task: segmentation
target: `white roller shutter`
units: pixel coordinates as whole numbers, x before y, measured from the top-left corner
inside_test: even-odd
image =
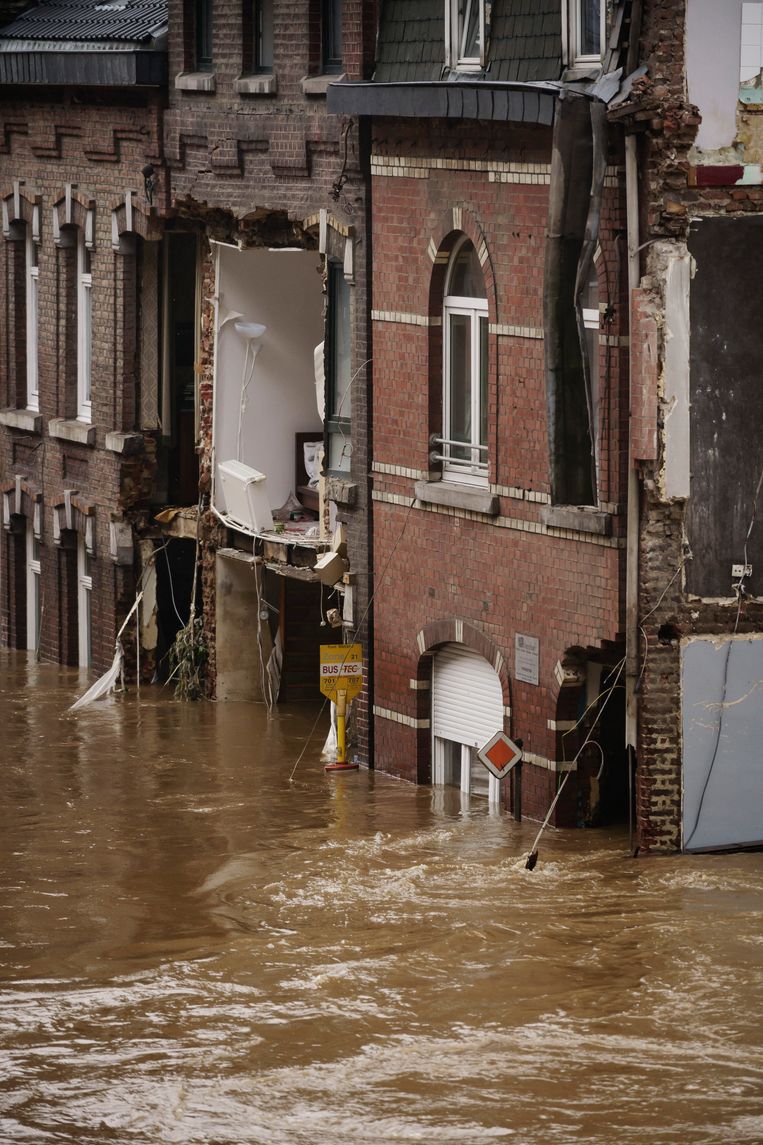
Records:
[[[481,746],[503,727],[503,700],[500,679],[491,665],[480,655],[458,644],[448,644],[436,653],[434,661],[432,707],[434,736],[472,746]]]

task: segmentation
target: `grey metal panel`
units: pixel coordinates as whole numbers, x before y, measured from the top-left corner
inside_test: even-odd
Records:
[[[697,850],[752,845],[763,843],[763,653],[763,638],[740,637],[718,642],[708,638],[691,639],[682,649],[683,793],[683,837],[685,850]]]
[[[139,51],[135,52],[108,51],[103,53],[81,52],[0,53],[0,84],[63,86],[112,86],[121,87],[144,86],[160,86],[166,82],[167,64],[165,53]]]
[[[538,122],[550,126],[554,123],[556,101],[555,97],[543,93],[539,95],[539,103]]]
[[[553,120],[553,105],[557,97],[557,88],[546,84],[539,90],[531,85],[518,89],[488,83],[484,79],[471,82],[428,84],[331,84],[327,91],[328,108],[332,115],[415,117],[421,119],[431,118],[509,120],[513,123],[550,124]]]
[[[467,87],[462,89],[461,98],[462,96],[462,117],[465,119],[477,119],[477,94],[473,87]]]
[[[469,82],[409,83],[388,84],[372,82],[331,84],[327,90],[327,106],[331,114],[433,118],[464,118],[550,124],[553,120],[553,108],[559,89],[553,85],[500,85],[479,80]]]
[[[513,91],[509,93],[508,120],[512,122],[524,122],[525,107],[523,93]]]
[[[493,120],[495,117],[495,108],[494,89],[477,88],[475,91],[476,105],[477,103],[475,118],[485,120]]]
[[[506,90],[498,88],[491,89],[493,93],[492,106],[494,119],[500,121],[506,121],[509,117],[509,96]]]

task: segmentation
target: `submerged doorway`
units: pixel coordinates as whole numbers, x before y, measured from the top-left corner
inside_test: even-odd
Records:
[[[502,687],[498,674],[483,657],[462,645],[451,643],[443,646],[435,655],[433,666],[432,691],[433,784],[459,787],[463,793],[488,799],[492,803],[500,802],[500,782],[491,775],[477,757],[477,749],[487,742],[503,725],[504,709]]]

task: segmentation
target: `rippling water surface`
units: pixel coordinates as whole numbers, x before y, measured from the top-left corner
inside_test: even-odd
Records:
[[[485,805],[364,772],[326,778],[317,758],[325,731],[321,724],[291,784],[289,775],[318,709],[284,708],[271,720],[255,705],[180,705],[155,688],[110,700],[72,717],[65,710],[83,687],[76,671],[33,664],[24,654],[0,652],[0,1142],[177,1142],[183,1145],[381,1145],[419,1141],[441,1145],[605,1143],[763,1143],[763,853],[632,861],[621,832],[546,832],[535,872],[523,868],[537,826],[490,814]]]

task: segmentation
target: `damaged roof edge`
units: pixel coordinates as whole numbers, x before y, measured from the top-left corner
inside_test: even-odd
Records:
[[[620,90],[622,70],[618,69],[590,84],[547,81],[503,82],[473,79],[392,83],[338,81],[327,87],[327,109],[332,114],[403,117],[467,119],[553,125],[555,101],[569,95],[598,100],[608,104]]]

